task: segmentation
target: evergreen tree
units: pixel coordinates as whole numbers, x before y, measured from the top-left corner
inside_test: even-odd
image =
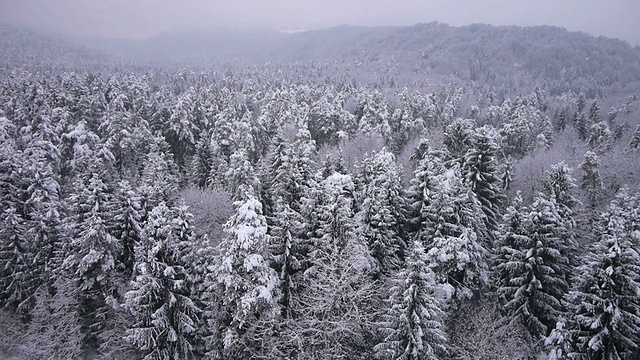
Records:
[[[501,216],[501,208],[505,199],[502,189],[502,182],[500,178],[500,169],[497,165],[497,156],[499,148],[495,140],[497,136],[494,130],[488,127],[484,127],[476,130],[474,146],[467,150],[463,159],[463,163],[462,172],[466,182],[476,196],[482,206],[482,211],[484,215],[484,222],[487,232],[481,235],[488,237],[486,244],[490,245],[495,241],[495,236]]]
[[[213,154],[210,148],[208,137],[202,137],[195,146],[195,153],[191,162],[190,170],[192,182],[197,186],[204,189],[208,184],[210,175],[212,170]]]
[[[566,360],[579,358],[574,350],[574,337],[570,328],[567,327],[567,322],[562,318],[557,321],[556,325],[545,339],[544,344],[548,351],[547,360]]]
[[[629,145],[632,149],[636,150],[640,149],[640,124],[636,129],[632,135]]]
[[[75,282],[63,275],[57,276],[50,286],[39,288],[35,295],[37,300],[31,314],[30,333],[37,334],[29,345],[33,347],[39,358],[79,359],[87,355],[82,319],[80,315],[80,301],[76,293],[77,289]]]
[[[428,259],[420,242],[415,242],[411,247],[407,255],[405,268],[395,276],[389,299],[389,306],[385,316],[384,328],[385,336],[384,341],[375,347],[376,354],[379,358],[390,359],[442,359],[447,357],[446,343],[447,337],[444,328],[445,314],[441,309],[435,297],[435,275],[427,265]]]
[[[455,290],[455,298],[460,299],[468,298],[488,284],[488,274],[486,250],[478,236],[484,233],[481,206],[473,193],[463,184],[459,170],[457,166],[438,177],[436,185],[429,197],[429,204],[426,210],[427,214],[426,231],[428,235],[425,246],[429,263],[442,282],[452,286]]]
[[[37,288],[39,281],[31,275],[33,262],[33,254],[25,237],[26,233],[25,222],[18,214],[14,207],[10,207],[4,211],[0,220],[0,306],[4,306],[9,304],[14,308],[22,308],[28,303],[32,302],[33,290]]]
[[[294,301],[300,286],[300,274],[305,263],[305,259],[309,250],[299,237],[303,228],[303,219],[301,215],[290,207],[282,198],[277,198],[273,207],[274,215],[267,219],[269,226],[270,249],[273,256],[273,268],[278,273],[280,281],[282,298],[281,296],[282,317],[290,320],[293,316],[292,311]]]
[[[612,135],[608,125],[603,121],[592,124],[589,130],[589,135],[587,141],[589,148],[593,151],[599,152],[601,153],[611,148]]]
[[[439,177],[446,171],[442,161],[443,156],[437,152],[426,150],[422,156],[414,172],[414,176],[411,180],[407,195],[409,211],[407,215],[409,228],[414,234],[415,239],[421,241],[423,245],[428,243],[430,225],[429,221],[431,200],[434,192],[438,191],[437,187],[441,184]]]
[[[573,195],[573,191],[577,187],[575,180],[572,176],[572,170],[563,162],[558,164],[552,165],[550,170],[544,173],[542,181],[542,185],[544,192],[550,200],[555,202],[557,211],[563,226],[564,232],[557,234],[561,240],[558,250],[566,257],[570,260],[570,266],[564,270],[566,274],[570,274],[571,270],[570,268],[577,264],[577,259],[576,254],[578,247],[575,238],[575,232],[576,224],[574,218],[574,208],[580,204],[579,200]]]
[[[120,243],[122,248],[118,262],[123,268],[119,270],[124,272],[125,276],[129,276],[133,273],[135,261],[134,248],[140,243],[142,236],[142,224],[143,212],[141,206],[141,198],[131,186],[128,181],[123,181],[119,183],[116,195],[116,207],[113,218],[114,226],[113,233]]]
[[[443,136],[444,136],[443,143],[453,159],[463,159],[469,150],[475,148],[477,144],[476,129],[477,125],[476,121],[471,119],[456,119],[446,127]]]
[[[111,298],[117,293],[118,283],[116,279],[117,265],[122,252],[122,244],[113,235],[113,200],[110,194],[112,190],[104,183],[100,173],[95,173],[88,179],[78,178],[75,183],[75,193],[69,198],[75,205],[73,210],[75,223],[73,227],[71,241],[67,249],[68,255],[64,261],[63,266],[68,272],[78,290],[73,295],[78,297],[80,319],[82,320],[85,351],[90,354],[98,345],[99,334],[104,330],[104,318],[109,310],[107,299]]]
[[[583,176],[581,180],[580,187],[587,193],[587,197],[594,207],[599,199],[600,199],[604,192],[604,185],[599,171],[600,163],[598,155],[591,151],[587,151],[584,156],[582,163],[579,165],[579,169],[583,171]]]
[[[535,200],[530,209],[510,207],[505,215],[496,264],[496,271],[498,278],[498,296],[504,307],[505,318],[506,322],[521,321],[535,336],[546,336],[554,326],[563,309],[562,299],[568,291],[567,275],[564,271],[568,263],[568,258],[558,250],[563,240],[558,237],[564,233],[563,224],[554,201],[539,196]]]
[[[640,228],[638,221],[640,217],[640,202],[638,196],[629,196],[624,190],[611,204],[608,212],[603,215],[596,229],[598,239],[592,245],[583,265],[577,271],[577,286],[569,298],[573,308],[574,318],[578,325],[577,334],[578,349],[585,357],[603,359],[634,359],[640,357],[640,298],[637,294],[640,290],[640,256],[638,246],[640,242]]]
[[[256,175],[253,166],[248,159],[247,154],[243,151],[232,153],[229,164],[229,168],[225,174],[228,192],[232,194],[232,200],[237,201],[245,200],[247,199],[255,194],[260,194],[261,186],[259,179]]]
[[[112,234],[113,203],[110,194],[112,190],[108,188],[98,174],[94,173],[86,183],[81,178],[76,181],[76,193],[70,198],[71,202],[76,204],[75,212],[76,222],[73,239],[70,245],[70,254],[65,261],[65,266],[73,273],[79,288],[83,291],[107,291],[111,284],[111,278],[114,274],[117,260],[120,256],[122,246]]]
[[[179,182],[178,170],[163,142],[159,140],[159,144],[153,146],[152,151],[145,156],[145,163],[141,173],[139,188],[141,197],[143,210],[148,213],[162,202],[170,205],[174,203]]]
[[[402,235],[404,200],[401,196],[401,186],[399,172],[393,155],[384,149],[371,159],[366,159],[360,167],[359,175],[361,203],[360,210],[356,215],[357,225],[356,232],[369,247],[371,253],[376,262],[378,271],[387,274],[399,268],[402,260],[405,245]]]
[[[143,352],[145,359],[188,359],[193,357],[193,339],[197,318],[200,312],[191,299],[192,279],[182,259],[182,254],[190,248],[189,240],[180,236],[173,223],[176,215],[161,201],[151,212],[144,228],[141,242],[135,247],[136,259],[135,269],[137,274],[131,284],[131,290],[125,294],[126,306],[134,317],[135,323],[126,333],[127,340]]]
[[[235,201],[236,211],[225,226],[228,236],[220,245],[221,255],[220,262],[216,269],[216,278],[222,289],[220,298],[223,315],[219,325],[219,333],[223,336],[224,356],[238,359],[256,356],[266,356],[271,349],[272,333],[274,322],[281,313],[278,302],[280,297],[278,275],[268,264],[272,257],[270,253],[266,219],[262,213],[262,205],[255,197],[248,194],[246,200]]]

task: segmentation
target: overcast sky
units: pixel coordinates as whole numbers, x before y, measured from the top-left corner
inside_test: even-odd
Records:
[[[285,0],[0,0],[0,22],[21,24],[69,34],[126,38],[144,38],[169,30],[214,28],[224,26],[271,28],[285,30],[313,29],[338,25],[411,25],[423,22],[439,21],[453,25],[464,25],[472,23],[487,23],[497,25],[555,25],[574,30],[623,39],[634,45],[640,44],[640,0]]]

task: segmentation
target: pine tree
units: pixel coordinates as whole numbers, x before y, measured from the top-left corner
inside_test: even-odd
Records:
[[[124,268],[119,270],[124,272],[125,276],[130,276],[133,272],[135,260],[134,247],[140,243],[142,236],[142,221],[143,215],[140,196],[132,188],[128,181],[123,181],[119,183],[116,195],[116,207],[113,218],[114,226],[113,233],[120,243],[122,248],[121,255],[118,260],[118,264],[121,264]]]
[[[204,189],[208,184],[210,175],[212,170],[213,154],[210,148],[209,141],[210,139],[206,137],[202,137],[195,146],[195,153],[191,162],[190,170],[192,182],[197,186]]]
[[[229,167],[225,175],[228,192],[232,194],[232,199],[235,201],[239,201],[246,200],[255,194],[259,194],[261,189],[261,185],[259,180],[255,173],[253,166],[248,159],[245,151],[241,151],[232,154],[230,158]]]
[[[131,285],[131,290],[125,294],[126,306],[134,317],[135,323],[126,333],[127,340],[143,352],[145,359],[187,359],[193,357],[193,337],[198,316],[200,312],[191,299],[191,277],[182,260],[182,255],[190,246],[187,239],[180,237],[173,223],[176,214],[161,201],[151,212],[140,243],[135,247],[136,259],[136,276]]]
[[[516,158],[521,158],[536,147],[537,138],[543,128],[542,124],[549,122],[545,115],[537,108],[528,103],[526,99],[520,98],[511,106],[508,112],[508,117],[501,125],[500,133],[503,138],[503,149],[506,155]]]
[[[629,196],[624,190],[611,204],[608,212],[603,215],[596,229],[598,238],[586,256],[584,265],[577,271],[577,287],[570,295],[569,300],[573,308],[574,318],[578,325],[577,334],[578,350],[587,358],[612,359],[632,359],[640,357],[640,302],[638,294],[640,290],[640,256],[638,246],[640,242],[640,228],[637,223],[640,218],[640,200],[638,196]]]
[[[557,235],[562,239],[558,249],[562,254],[570,260],[570,266],[564,270],[566,274],[570,274],[572,266],[576,265],[577,261],[576,252],[578,248],[575,237],[576,224],[574,218],[574,208],[580,204],[579,200],[573,195],[573,191],[577,187],[575,180],[572,176],[572,169],[567,166],[564,162],[558,164],[552,165],[550,170],[545,172],[543,176],[542,183],[543,191],[550,200],[555,202],[557,211],[563,226],[564,232]]]
[[[583,174],[580,185],[581,189],[587,192],[587,196],[592,206],[595,206],[597,202],[604,193],[604,185],[599,171],[600,163],[598,155],[591,151],[587,151],[584,156],[582,163],[579,165],[579,169],[582,170]]]
[[[560,318],[548,336],[544,339],[544,344],[548,351],[547,360],[566,360],[579,358],[574,350],[574,337],[571,329],[567,327],[567,323],[565,319]]]
[[[117,262],[122,252],[122,244],[113,235],[113,200],[110,194],[112,192],[103,181],[101,173],[94,173],[87,179],[78,178],[75,183],[75,193],[70,197],[70,201],[76,205],[73,211],[75,223],[72,232],[71,240],[67,249],[68,255],[64,261],[63,268],[67,270],[77,289],[74,295],[79,303],[79,315],[83,325],[82,330],[84,335],[83,344],[88,354],[98,345],[99,334],[103,331],[104,319],[109,311],[107,300],[115,295],[119,284],[116,279]]]
[[[39,358],[79,359],[86,355],[85,344],[85,335],[82,330],[83,326],[80,314],[80,302],[76,293],[77,287],[73,280],[63,276],[57,276],[50,286],[39,288],[35,295],[37,301],[31,313],[30,334],[37,334],[29,345],[35,348]]]
[[[170,154],[168,154],[168,150],[164,148],[166,144],[160,141],[158,145],[154,145],[154,149],[145,156],[145,163],[142,170],[139,188],[142,200],[142,207],[145,212],[149,212],[162,202],[170,205],[174,203],[179,182],[178,171],[176,166]]]
[[[484,215],[484,222],[487,232],[481,235],[488,237],[486,244],[490,245],[495,241],[495,236],[501,216],[501,208],[505,199],[502,189],[502,182],[500,178],[500,169],[497,165],[497,157],[499,148],[495,140],[497,136],[492,128],[484,127],[477,130],[475,136],[475,144],[464,154],[462,171],[465,181],[474,193],[481,204]]]
[[[223,337],[224,351],[225,356],[239,359],[255,356],[266,356],[270,348],[270,335],[275,321],[281,313],[278,302],[280,297],[278,276],[269,265],[271,258],[266,220],[262,213],[262,204],[253,196],[248,194],[246,200],[235,201],[236,211],[225,226],[228,236],[220,245],[221,255],[220,262],[216,269],[216,277],[222,289],[221,306],[224,313],[221,323],[217,324],[220,333]]]
[[[477,124],[475,120],[469,119],[456,119],[445,128],[443,143],[453,159],[463,159],[468,151],[476,147],[477,143],[476,130]]]
[[[364,160],[361,166],[359,175],[361,204],[359,212],[356,214],[357,226],[356,232],[369,247],[370,252],[376,261],[378,270],[385,274],[398,269],[401,264],[404,250],[406,246],[402,237],[402,226],[404,222],[403,210],[405,205],[404,200],[401,196],[401,186],[399,172],[393,155],[384,149],[371,159]]]
[[[50,274],[61,266],[63,258],[62,250],[66,232],[63,228],[62,220],[65,215],[65,206],[60,197],[61,191],[54,166],[48,158],[48,154],[40,146],[30,147],[24,151],[18,174],[22,176],[24,180],[29,179],[28,184],[21,184],[22,192],[20,196],[24,199],[22,214],[26,221],[25,225],[32,262],[30,272],[32,278],[38,280],[24,282],[34,286],[29,292],[34,293],[38,286],[51,280]],[[28,306],[23,309],[28,311]]]
[[[406,265],[394,278],[393,286],[390,291],[389,306],[385,316],[384,330],[386,334],[384,341],[374,348],[378,357],[386,359],[442,359],[447,357],[446,343],[447,337],[444,328],[445,314],[441,309],[434,295],[435,287],[435,275],[427,265],[428,259],[420,242],[415,242],[407,254]]]
[[[429,219],[432,194],[437,191],[440,183],[439,177],[446,172],[442,158],[444,157],[435,151],[426,150],[422,156],[414,172],[414,176],[411,180],[407,195],[409,211],[407,215],[409,228],[414,234],[415,239],[419,239],[423,244],[427,244],[429,239],[428,237],[430,226]]]
[[[285,320],[293,317],[292,311],[294,301],[298,291],[300,278],[303,267],[304,261],[309,250],[301,240],[300,237],[303,227],[303,219],[301,215],[295,211],[284,201],[280,198],[277,198],[273,207],[273,215],[267,221],[269,225],[270,250],[273,255],[273,267],[279,276],[282,296],[281,299],[282,316]]]
[[[612,134],[610,130],[608,125],[603,121],[592,124],[589,130],[589,135],[587,141],[589,148],[593,151],[601,153],[611,148]]]
[[[564,230],[555,202],[538,195],[530,209],[510,207],[507,211],[499,243],[500,247],[496,261],[496,271],[498,279],[498,297],[504,306],[505,322],[521,321],[534,336],[546,336],[554,326],[563,309],[562,299],[568,291],[566,268],[569,260],[558,249],[563,240],[558,237]]]
[[[19,308],[24,307],[27,303],[32,301],[33,289],[37,288],[39,281],[30,274],[32,270],[33,256],[25,235],[26,234],[25,221],[17,213],[15,208],[11,207],[5,210],[0,221],[0,306],[4,306],[9,304],[14,308]]]
[[[429,204],[426,209],[427,215],[426,229],[427,235],[425,247],[429,264],[437,275],[441,277],[440,281],[449,285],[455,289],[455,298],[460,299],[469,298],[474,293],[483,288],[488,282],[487,254],[479,235],[484,233],[481,205],[473,193],[463,184],[459,168],[455,166],[437,178],[437,182],[429,197]]]
[[[76,224],[73,239],[70,245],[70,255],[66,258],[64,266],[68,268],[74,275],[79,287],[82,291],[107,291],[111,284],[111,278],[114,274],[117,260],[120,256],[121,250],[121,245],[112,233],[113,204],[110,194],[112,190],[108,188],[98,174],[94,173],[86,183],[81,178],[76,181],[76,191],[70,200],[76,204],[75,212]]]

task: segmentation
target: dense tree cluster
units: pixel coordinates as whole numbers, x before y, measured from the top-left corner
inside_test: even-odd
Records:
[[[553,96],[538,87],[529,94],[478,95],[475,85],[447,85],[428,93],[401,88],[366,87],[343,78],[293,80],[268,67],[237,73],[150,70],[143,74],[121,73],[109,75],[14,71],[0,82],[0,333],[6,344],[0,346],[0,353],[30,358],[269,359],[431,359],[462,358],[465,350],[453,332],[465,308],[490,305],[499,308],[491,325],[497,333],[526,332],[532,348],[543,349],[554,359],[569,357],[632,359],[640,357],[640,199],[623,186],[604,159],[637,157],[638,132],[628,120],[636,100],[632,98],[603,116],[599,99],[572,91]],[[570,154],[544,166],[535,180],[518,179],[527,162],[564,151]],[[474,77],[491,76],[480,49],[472,65]],[[184,189],[194,189],[218,197],[187,198]]]

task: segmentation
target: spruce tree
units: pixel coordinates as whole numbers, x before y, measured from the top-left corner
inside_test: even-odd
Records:
[[[330,176],[319,184],[316,191],[319,196],[304,213],[315,212],[316,218],[311,221],[309,229],[312,242],[308,258],[308,267],[304,272],[299,293],[293,311],[299,316],[289,324],[294,333],[306,335],[301,347],[302,357],[314,358],[330,352],[335,358],[351,358],[363,356],[371,347],[370,340],[375,329],[372,310],[377,299],[377,283],[371,280],[373,261],[366,245],[355,233],[353,198],[354,185],[350,176],[336,173]]]
[[[486,232],[483,226],[483,219],[481,206],[474,193],[463,184],[459,168],[455,166],[438,177],[437,182],[429,196],[429,204],[426,210],[427,214],[426,229],[421,230],[427,232],[425,247],[429,264],[442,281],[455,289],[455,297],[459,300],[470,297],[484,287],[488,283],[487,251],[479,237]]]
[[[4,306],[9,305],[15,309],[22,307],[32,300],[33,291],[39,283],[38,279],[32,276],[33,253],[25,237],[26,233],[25,221],[19,215],[14,207],[10,207],[4,211],[0,220],[0,306]]]
[[[406,245],[402,237],[403,233],[402,228],[404,221],[404,200],[401,196],[401,186],[399,172],[393,155],[384,149],[370,159],[366,159],[360,167],[359,182],[360,211],[356,214],[357,228],[357,234],[366,242],[380,272],[386,274],[398,269],[401,263]]]
[[[494,242],[495,236],[501,216],[501,209],[505,199],[502,182],[500,178],[500,168],[497,164],[497,157],[499,148],[496,142],[497,135],[493,129],[489,127],[484,127],[476,130],[474,145],[468,149],[464,156],[462,164],[462,173],[466,183],[471,189],[481,204],[484,215],[484,222],[487,232],[483,235],[488,237],[484,243],[490,245]]]
[[[640,357],[640,298],[638,294],[640,290],[640,257],[638,245],[640,241],[640,227],[638,223],[640,216],[640,200],[638,196],[629,196],[624,190],[610,205],[608,212],[603,215],[596,229],[598,238],[591,246],[584,263],[577,271],[576,288],[570,295],[569,300],[572,305],[573,317],[579,326],[576,332],[578,351],[586,357],[604,359],[634,359]]]
[[[131,284],[131,290],[125,294],[125,305],[135,319],[133,326],[126,332],[126,339],[144,353],[144,359],[188,359],[193,357],[193,337],[198,316],[200,312],[191,298],[192,286],[191,275],[182,260],[181,253],[190,247],[189,240],[181,237],[172,223],[175,218],[173,211],[166,206],[164,202],[160,202],[150,213],[140,243],[135,247],[136,259],[135,267],[136,275]]]
[[[223,338],[224,356],[239,359],[266,355],[270,351],[273,327],[281,312],[278,303],[280,296],[278,274],[268,265],[272,258],[270,251],[266,219],[262,213],[262,205],[252,194],[246,194],[246,200],[235,201],[236,212],[225,225],[228,236],[220,245],[221,257],[215,271],[217,281],[221,286],[220,305],[223,312],[217,325],[218,331]]]
[[[581,178],[580,186],[587,194],[587,195],[592,207],[596,205],[598,200],[600,199],[604,192],[604,185],[599,171],[600,163],[598,155],[591,151],[587,151],[584,156],[579,168],[583,173],[582,180]]]
[[[504,321],[511,323],[518,320],[535,336],[546,336],[554,326],[559,316],[564,310],[562,300],[568,291],[567,275],[565,271],[569,260],[559,249],[563,241],[559,236],[564,233],[563,224],[554,201],[538,196],[534,201],[530,209],[510,207],[507,212],[499,241],[500,246],[496,260],[497,286],[498,297],[504,307]]]
[[[435,297],[435,275],[428,265],[428,260],[423,247],[419,242],[415,242],[410,248],[407,255],[405,268],[395,275],[388,302],[389,306],[384,315],[383,331],[385,335],[384,341],[375,346],[374,350],[378,358],[389,359],[405,359],[409,360],[426,359],[442,359],[447,358],[446,342],[447,338],[444,328],[444,323],[446,316]]]

